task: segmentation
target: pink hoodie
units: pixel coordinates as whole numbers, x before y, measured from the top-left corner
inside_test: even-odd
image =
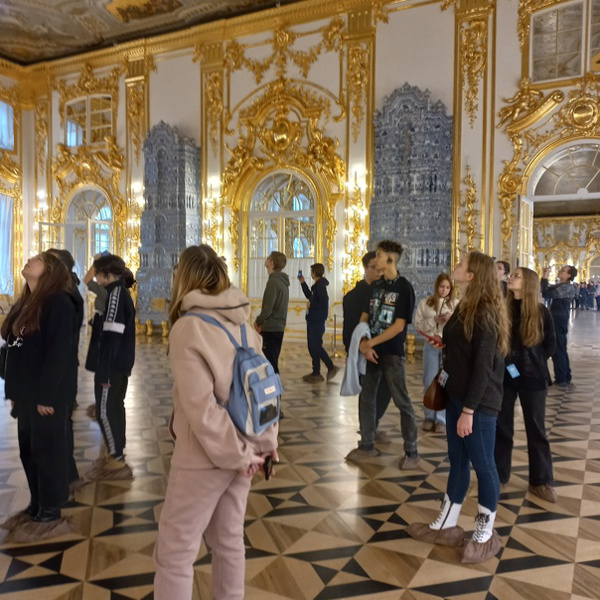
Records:
[[[216,398],[227,402],[233,379],[233,364],[236,350],[224,332],[214,325],[192,316],[182,317],[174,325],[170,334],[170,360],[174,383],[173,389],[174,411],[172,430],[176,438],[172,464],[182,469],[215,469],[241,470],[250,465],[250,455],[274,450],[277,446],[277,425],[266,430],[260,436],[246,437],[239,433],[226,411],[217,402]],[[190,312],[203,313],[214,317],[227,327],[237,341],[241,341],[240,326],[243,322],[246,327],[248,344],[261,354],[262,340],[249,323],[250,307],[248,300],[240,290],[233,286],[217,296],[207,295],[198,290],[188,293],[182,301],[181,313]]]

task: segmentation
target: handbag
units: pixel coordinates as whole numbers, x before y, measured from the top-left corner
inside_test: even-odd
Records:
[[[434,411],[440,411],[445,409],[446,405],[446,396],[444,388],[438,383],[439,372],[434,378],[425,392],[423,399],[423,405],[427,408]]]

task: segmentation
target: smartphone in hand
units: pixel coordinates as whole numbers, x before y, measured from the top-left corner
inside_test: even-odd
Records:
[[[443,348],[446,346],[444,345],[439,337],[431,336],[427,334],[420,330],[418,330],[418,333],[422,335],[432,342],[437,346],[441,348]]]
[[[265,458],[263,465],[263,469],[265,476],[265,480],[267,480],[268,481],[271,477],[273,469],[273,460],[271,455],[270,455],[266,457]]]

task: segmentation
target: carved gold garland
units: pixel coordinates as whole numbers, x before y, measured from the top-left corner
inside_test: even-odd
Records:
[[[590,72],[578,81],[575,88],[569,92],[567,101],[559,108],[565,99],[563,92],[559,90],[551,92],[546,96],[540,91],[532,88],[529,79],[525,78],[521,81],[520,89],[513,97],[505,100],[507,105],[498,114],[499,120],[498,127],[502,127],[510,139],[513,146],[513,159],[503,161],[505,166],[498,183],[499,199],[503,217],[502,224],[502,247],[503,257],[510,257],[510,244],[515,224],[515,203],[518,194],[525,192],[525,183],[531,170],[539,158],[548,151],[572,140],[598,137],[600,133],[600,80],[597,74]]]
[[[462,181],[465,188],[464,194],[461,194],[461,199],[460,206],[464,211],[461,217],[460,233],[466,235],[466,242],[463,246],[463,251],[468,252],[480,248],[481,234],[477,234],[477,223],[479,212],[475,207],[478,205],[477,191],[474,179],[472,177],[469,164],[467,165],[466,174]]]
[[[369,81],[369,68],[370,54],[368,45],[359,43],[355,43],[348,46],[348,66],[347,70],[348,90],[348,98],[351,105],[351,110],[353,118],[352,129],[352,136],[355,143],[357,142],[361,127],[365,114],[366,97]]]
[[[205,109],[208,123],[208,136],[210,141],[214,156],[217,156],[218,140],[218,128],[224,112],[223,89],[223,74],[220,70],[205,74],[205,88],[204,101],[206,105]]]
[[[43,174],[45,171],[47,155],[48,131],[48,118],[49,114],[48,109],[48,102],[47,98],[42,98],[35,104],[35,140],[36,156],[39,170]]]
[[[483,78],[485,73],[487,62],[488,28],[488,17],[469,20],[462,23],[461,28],[460,58],[463,77],[463,84],[465,99],[465,110],[469,119],[470,126],[473,127],[476,117],[476,113],[478,106],[477,100],[479,93],[479,80]]]

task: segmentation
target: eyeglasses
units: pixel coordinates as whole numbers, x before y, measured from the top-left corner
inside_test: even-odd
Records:
[[[512,273],[508,275],[509,280],[510,279],[517,279],[522,278],[522,275],[514,273]]]

